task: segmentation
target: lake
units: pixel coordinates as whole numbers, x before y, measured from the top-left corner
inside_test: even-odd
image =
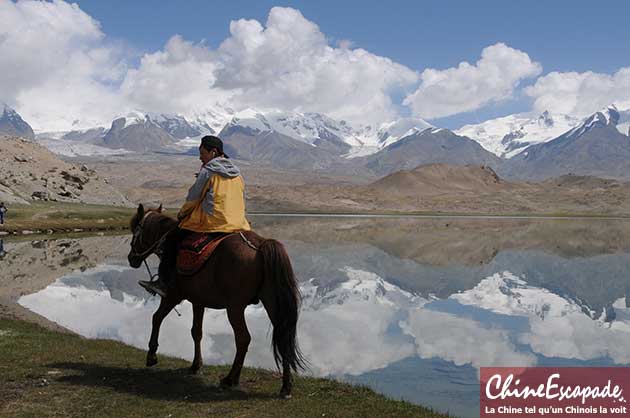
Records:
[[[618,366],[630,364],[630,221],[590,219],[353,218],[288,217],[252,216],[254,228],[261,234],[281,240],[286,247],[301,285],[303,301],[298,333],[300,346],[312,365],[310,373],[370,386],[380,393],[470,418],[479,415],[478,369],[483,366]],[[25,286],[19,304],[86,337],[116,339],[145,350],[148,342],[150,319],[159,302],[135,284],[147,276],[146,270],[127,267],[129,235],[23,241],[4,240],[5,254],[0,260],[4,277],[28,281],[28,275],[44,276],[48,286]],[[205,364],[224,364],[232,361],[235,350],[232,333],[224,311],[207,311],[204,323],[203,352]],[[192,359],[193,343],[190,334],[192,309],[186,301],[165,320],[161,333],[159,353]],[[247,319],[252,339],[245,365],[274,368],[270,345],[270,324],[261,305],[247,307]],[[150,264],[155,268],[157,260],[152,256]]]

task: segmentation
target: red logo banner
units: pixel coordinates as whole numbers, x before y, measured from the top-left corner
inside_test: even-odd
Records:
[[[630,405],[625,398],[630,399],[630,368],[600,367],[564,367],[554,368],[534,367],[530,368],[482,367],[480,371],[480,417],[494,418],[501,417],[539,417],[543,416],[562,417],[579,417],[583,416],[596,417],[613,417],[630,416]]]

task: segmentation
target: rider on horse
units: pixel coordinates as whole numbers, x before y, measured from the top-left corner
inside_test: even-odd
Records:
[[[165,298],[174,277],[178,243],[182,241],[185,236],[192,232],[222,235],[224,233],[239,231],[249,231],[251,228],[245,216],[244,183],[239,170],[223,151],[223,142],[218,137],[209,135],[202,137],[199,149],[199,157],[202,162],[202,166],[195,182],[190,188],[185,202],[177,216],[179,222],[178,226],[166,236],[162,249],[162,253],[157,282],[142,281],[138,283],[151,293],[156,293]]]

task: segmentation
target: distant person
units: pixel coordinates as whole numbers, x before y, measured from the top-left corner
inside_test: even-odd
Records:
[[[170,286],[175,272],[177,245],[191,232],[210,234],[252,230],[245,216],[245,185],[239,170],[224,152],[222,139],[209,135],[202,138],[199,148],[199,155],[202,165],[195,182],[190,188],[185,202],[177,215],[179,226],[168,234],[162,247],[163,254],[158,271],[158,280],[154,282],[140,280],[139,284],[147,290],[165,297]]]
[[[6,214],[8,210],[4,203],[5,202],[0,202],[0,225],[3,225],[4,223],[5,214]]]

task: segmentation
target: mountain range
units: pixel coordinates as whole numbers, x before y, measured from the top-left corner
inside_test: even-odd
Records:
[[[518,114],[487,121],[477,125],[467,125],[455,131],[435,127],[419,118],[404,118],[377,126],[357,126],[317,113],[247,110],[238,112],[222,109],[189,117],[135,111],[114,120],[109,127],[96,127],[86,130],[51,134],[41,133],[36,137],[56,152],[63,153],[63,148],[72,143],[86,143],[92,145],[88,152],[98,155],[101,150],[104,156],[112,152],[104,149],[139,152],[196,153],[197,140],[204,134],[216,134],[225,141],[226,151],[230,156],[256,164],[281,169],[319,170],[355,175],[382,176],[401,170],[410,170],[420,165],[437,163],[488,166],[505,178],[535,180],[566,174],[593,175],[630,180],[630,150],[628,136],[630,129],[630,111],[621,111],[611,105],[582,120],[573,116],[544,112],[538,115]],[[32,137],[32,129],[14,110],[5,105],[0,124],[0,133]]]
[[[585,173],[601,177],[627,178],[628,174],[630,154],[630,138],[618,131],[618,123],[621,117],[620,113],[614,106],[610,106],[589,117],[579,125],[565,133],[550,141],[533,145],[510,160],[510,164],[506,166],[505,174],[512,177],[518,175],[533,179],[543,179],[569,173]]]
[[[466,125],[455,131],[457,134],[474,139],[487,150],[498,156],[509,158],[521,152],[526,148],[531,145],[548,141],[563,134],[580,123],[580,119],[572,116],[562,114],[554,115],[546,111],[538,115],[526,114],[516,114],[490,120],[474,125]]]

